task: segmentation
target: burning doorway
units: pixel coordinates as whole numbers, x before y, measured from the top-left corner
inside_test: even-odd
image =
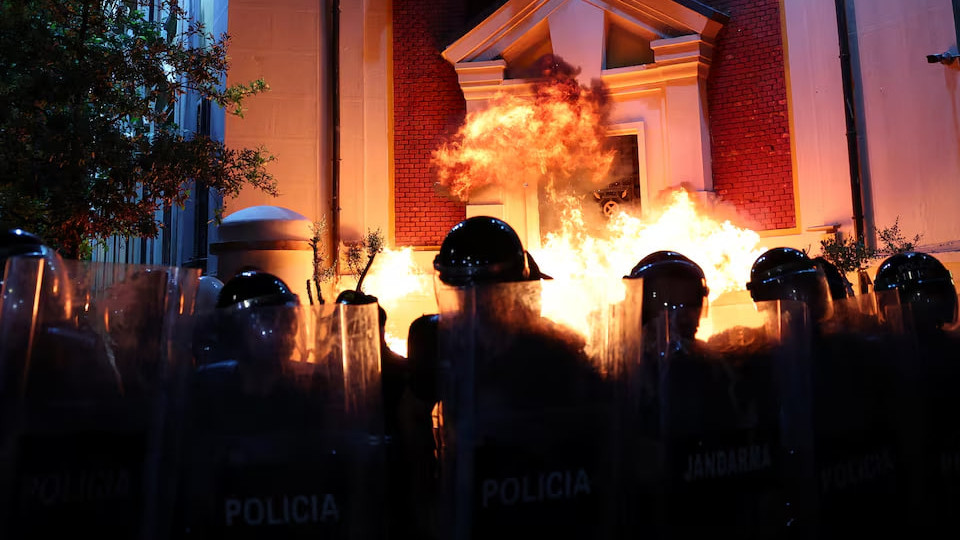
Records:
[[[608,178],[610,182],[605,186],[593,191],[593,195],[600,207],[601,212],[608,218],[612,217],[624,206],[628,206],[632,209],[632,213],[638,214],[642,212],[642,203],[640,177],[638,141],[636,135],[610,135],[607,140],[615,153],[614,161]]]
[[[574,69],[576,81],[588,88],[602,87],[609,102],[600,125],[613,132],[609,134],[627,143],[629,132],[617,131],[618,126],[637,125],[637,182],[630,181],[625,197],[620,186],[606,187],[610,182],[624,181],[616,176],[585,191],[592,199],[601,187],[599,203],[611,214],[628,199],[642,201],[646,212],[652,202],[648,195],[684,185],[695,191],[711,191],[710,144],[706,106],[706,82],[713,52],[713,42],[724,18],[706,6],[666,0],[648,0],[644,2],[570,0],[562,3],[527,0],[510,0],[447,48],[442,54],[456,69],[469,115],[488,108],[503,96],[535,97],[546,57],[562,58]],[[524,191],[487,190],[468,197],[467,216],[485,213],[503,218],[514,227],[528,246],[537,247],[555,220],[540,207],[540,198]]]

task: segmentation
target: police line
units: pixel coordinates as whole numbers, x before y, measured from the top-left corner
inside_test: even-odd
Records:
[[[756,319],[739,320],[732,305],[712,308],[709,317],[725,323],[724,332],[698,339],[709,287],[696,264],[674,251],[649,254],[626,277],[627,299],[593,315],[608,320],[600,346],[587,350],[583,338],[540,315],[540,287],[548,278],[503,221],[475,217],[453,228],[437,256],[439,313],[411,326],[411,355],[400,367],[388,363],[381,339],[383,317],[374,298],[354,293],[325,306],[302,306],[284,283],[266,272],[248,271],[205,293],[211,281],[179,268],[65,262],[43,248],[7,260],[0,311],[0,524],[5,538],[41,538],[91,531],[108,538],[258,538],[322,536],[336,538],[636,537],[680,538],[717,530],[747,537],[830,536],[851,528],[878,533],[922,520],[934,524],[947,520],[960,504],[949,458],[960,451],[951,414],[956,414],[956,295],[949,272],[923,253],[891,258],[876,279],[876,297],[851,297],[830,283],[824,265],[788,248],[773,249],[757,260],[748,286]]]

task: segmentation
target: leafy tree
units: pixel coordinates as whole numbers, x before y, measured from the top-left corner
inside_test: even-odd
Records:
[[[274,158],[262,148],[230,148],[207,137],[185,133],[174,121],[174,104],[190,90],[241,117],[245,98],[268,89],[262,80],[225,88],[221,83],[228,68],[227,35],[214,37],[199,23],[190,19],[174,0],[0,0],[0,227],[19,226],[36,233],[65,256],[77,258],[88,244],[112,235],[151,237],[158,235],[157,210],[187,201],[193,180],[232,196],[247,184],[275,195],[276,183],[264,166]],[[157,21],[146,16],[149,4],[159,4]]]

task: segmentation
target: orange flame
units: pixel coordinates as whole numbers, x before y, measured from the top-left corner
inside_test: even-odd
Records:
[[[600,234],[589,234],[578,201],[572,201],[563,209],[562,230],[546,235],[543,248],[532,252],[540,267],[558,281],[578,280],[581,285],[593,284],[579,289],[560,286],[550,288],[543,297],[543,315],[579,331],[586,336],[592,335],[587,316],[591,311],[604,308],[604,304],[620,302],[625,295],[621,279],[645,256],[655,251],[672,250],[686,255],[703,269],[710,292],[708,300],[713,301],[723,293],[743,289],[754,261],[762,252],[758,245],[759,236],[756,232],[734,226],[729,220],[718,220],[707,215],[704,203],[699,206],[685,189],[669,194],[669,204],[658,214],[644,219],[623,211],[611,217]]]
[[[433,275],[424,271],[415,262],[413,249],[408,247],[395,250],[385,249],[377,255],[364,281],[364,291],[377,297],[380,304],[388,314],[388,318],[385,330],[387,345],[396,353],[407,356],[407,331],[410,325],[419,315],[436,312],[436,305],[433,295]]]
[[[438,172],[438,182],[456,198],[467,201],[473,191],[489,185],[512,187],[533,185],[543,189],[540,208],[559,217],[555,226],[542,237],[542,248],[532,252],[541,269],[555,279],[544,283],[542,314],[579,332],[589,339],[599,318],[591,316],[624,299],[625,291],[622,279],[641,258],[657,250],[672,250],[684,254],[703,268],[712,301],[726,291],[742,290],[754,260],[761,254],[758,233],[734,226],[730,221],[709,217],[718,214],[718,206],[680,189],[668,195],[659,212],[647,211],[643,217],[622,211],[598,226],[593,218],[601,217],[599,207],[586,217],[581,200],[600,183],[608,182],[616,152],[605,149],[608,106],[603,89],[581,87],[569,70],[535,86],[533,96],[524,97],[502,94],[491,99],[486,109],[471,113],[452,141],[441,146],[432,156]],[[429,271],[416,270],[410,250],[381,254],[367,276],[368,292],[377,295],[397,324],[391,334],[400,336],[419,313],[436,312]]]
[[[622,211],[611,218],[599,235],[588,233],[583,218],[583,210],[568,197],[569,206],[563,210],[562,230],[546,235],[543,248],[531,252],[540,268],[555,279],[544,283],[542,298],[542,315],[571,328],[589,339],[595,332],[596,319],[590,316],[624,299],[625,289],[622,279],[641,258],[654,251],[673,250],[686,255],[703,269],[710,292],[708,300],[713,301],[724,293],[743,290],[753,263],[762,252],[757,232],[734,226],[730,221],[709,217],[703,204],[698,205],[689,192],[681,190],[669,194],[669,204],[657,214],[645,219]],[[365,292],[375,295],[388,313],[387,341],[393,351],[406,355],[406,333],[412,320],[423,314],[436,312],[432,274],[416,263],[411,248],[385,251],[378,255],[365,281]],[[700,333],[704,337],[726,328],[705,320]]]
[[[614,158],[614,152],[604,150],[604,130],[607,108],[602,91],[583,88],[573,78],[559,78],[537,86],[533,97],[523,97],[501,94],[491,99],[488,108],[471,113],[452,141],[441,146],[432,156],[438,172],[438,183],[460,200],[467,200],[473,190],[489,185],[516,186],[539,182],[549,191],[562,189],[572,184],[598,184],[606,178]]]

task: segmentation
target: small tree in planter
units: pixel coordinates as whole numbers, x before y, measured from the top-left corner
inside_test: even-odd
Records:
[[[363,282],[372,265],[377,254],[383,251],[385,242],[380,228],[374,231],[368,230],[367,234],[359,241],[346,246],[344,259],[347,267],[357,280],[355,289],[342,291],[338,296],[337,303],[363,304],[377,302],[376,297],[364,294],[362,290]]]
[[[872,281],[866,271],[872,261],[877,257],[888,256],[914,250],[921,239],[923,234],[917,234],[908,240],[902,233],[899,226],[899,215],[893,225],[876,230],[877,236],[882,246],[880,249],[875,249],[853,238],[845,238],[841,233],[837,233],[833,238],[821,241],[822,256],[836,266],[841,272],[846,273],[856,271],[858,275],[861,295],[867,292]]]
[[[313,296],[313,292],[311,292],[311,280],[317,299],[317,303],[324,304],[325,300],[322,293],[321,284],[333,280],[336,274],[335,269],[335,265],[326,266],[327,258],[324,252],[325,246],[323,240],[324,234],[327,230],[326,217],[322,216],[320,220],[314,222],[311,227],[312,236],[309,241],[313,254],[313,263],[312,279],[307,281],[306,286],[309,300],[311,305],[314,303]]]
[[[844,237],[839,231],[834,237],[826,240],[821,240],[821,249],[823,257],[833,264],[844,274],[856,271],[858,275],[860,294],[867,294],[871,281],[866,271],[871,261],[876,255],[876,250],[867,245],[863,242],[850,237]]]
[[[890,256],[901,253],[913,251],[922,239],[922,234],[916,234],[910,239],[905,238],[899,227],[899,215],[892,226],[877,231],[878,238],[883,247],[878,250],[878,254],[886,256]]]
[[[346,253],[346,258],[348,267],[357,280],[355,292],[362,292],[362,287],[363,281],[372,265],[377,254],[383,251],[384,247],[384,239],[380,228],[374,231],[369,230],[362,240],[349,246]]]

